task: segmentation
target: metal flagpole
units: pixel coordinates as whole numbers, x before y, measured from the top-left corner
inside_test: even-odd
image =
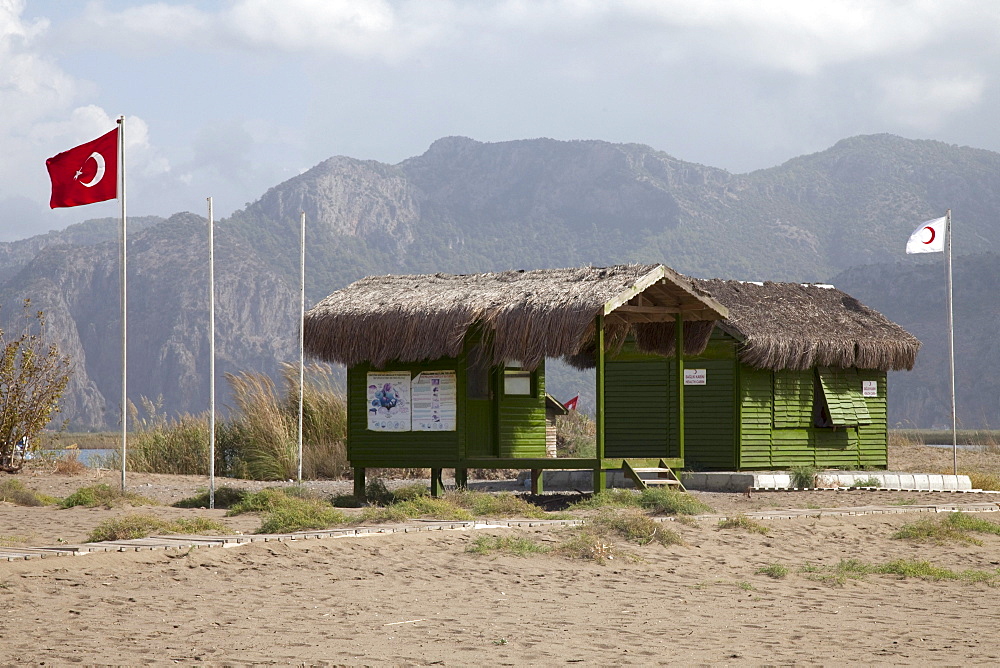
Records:
[[[215,504],[215,418],[216,414],[215,403],[215,311],[214,288],[214,229],[213,198],[208,196],[209,262],[209,366],[210,377],[209,400],[210,404],[209,413],[209,507],[214,510]]]
[[[954,332],[953,313],[952,251],[951,228],[951,212],[949,208],[946,213],[945,234],[947,281],[947,294],[948,316],[950,376],[951,412],[953,444],[953,474],[957,476],[957,428],[955,380]]]
[[[303,411],[304,389],[304,318],[305,296],[305,234],[306,214],[302,210],[300,220],[300,303],[299,326],[299,375],[298,390],[299,394],[298,411],[298,474],[297,478],[298,484],[302,485],[303,451]]]
[[[126,227],[126,183],[125,160],[125,118],[122,114],[117,120],[119,127],[118,165],[119,169],[119,189],[121,213],[121,221],[120,238],[121,242],[120,259],[121,336],[122,384],[121,407],[121,486],[123,492],[126,488],[127,422],[127,381],[126,377],[127,363],[127,291],[126,278],[127,274]]]

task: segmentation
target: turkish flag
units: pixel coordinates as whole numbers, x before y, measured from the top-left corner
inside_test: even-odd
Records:
[[[117,198],[118,164],[118,127],[102,137],[65,151],[47,160],[46,164],[52,185],[50,208],[71,207]]]
[[[579,399],[579,394],[563,404],[567,410],[577,410],[578,403]]]

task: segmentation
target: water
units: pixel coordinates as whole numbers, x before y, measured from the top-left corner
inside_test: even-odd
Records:
[[[47,450],[41,453],[37,453],[36,456],[44,456],[58,459],[68,455],[75,452],[80,462],[89,467],[96,465],[100,458],[106,458],[113,453],[118,451],[115,449],[108,449],[96,448],[98,449]]]

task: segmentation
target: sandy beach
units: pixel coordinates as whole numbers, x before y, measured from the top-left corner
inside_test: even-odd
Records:
[[[550,553],[524,557],[474,554],[465,550],[479,535],[523,535],[548,546],[560,543],[571,529],[560,527],[439,531],[248,544],[235,547],[91,554],[0,563],[0,604],[6,624],[0,662],[5,665],[125,664],[298,665],[872,665],[994,665],[1000,662],[995,588],[983,583],[875,574],[837,579],[831,570],[845,558],[878,565],[897,560],[926,561],[941,568],[995,572],[1000,564],[1000,535],[976,534],[982,544],[913,542],[890,537],[903,525],[944,516],[933,507],[996,508],[1000,495],[845,491],[737,494],[696,494],[716,512],[688,523],[668,523],[683,539],[684,545],[623,545],[629,556],[600,564]],[[137,509],[22,507],[0,503],[0,536],[6,545],[54,545],[80,543],[101,520]],[[207,485],[203,477],[133,474],[129,487],[164,504],[189,496]],[[61,497],[94,481],[116,484],[118,473],[88,471],[76,477],[29,471],[18,477],[28,487]],[[161,517],[206,516],[221,520],[235,532],[253,533],[261,521],[252,515],[224,518],[225,511],[151,506],[141,510]],[[792,508],[811,511],[793,519],[760,519],[768,534],[718,528],[719,517]],[[841,509],[875,506],[901,511],[891,514],[845,514]],[[349,491],[350,482],[309,483],[324,492]],[[788,573],[779,579],[759,571],[777,564]],[[977,512],[974,516],[1000,523],[1000,512]]]

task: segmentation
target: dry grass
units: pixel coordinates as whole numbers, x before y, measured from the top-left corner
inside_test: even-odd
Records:
[[[953,449],[926,446],[912,432],[892,430],[889,435],[888,462],[888,470],[903,472],[945,474],[952,474],[954,470]],[[958,473],[969,476],[974,488],[992,490],[1000,490],[1000,448],[987,444],[977,448],[960,448],[957,453]]]

